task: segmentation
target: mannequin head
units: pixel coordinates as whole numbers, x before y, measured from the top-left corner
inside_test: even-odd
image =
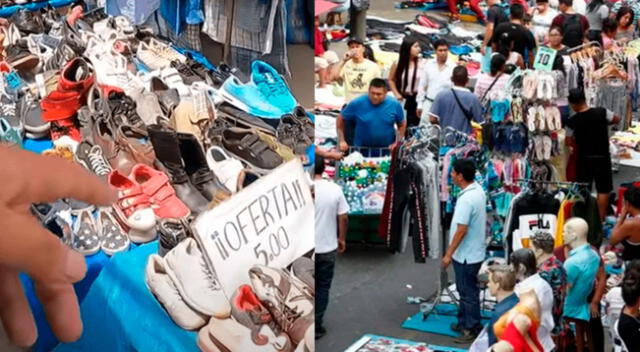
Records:
[[[537,231],[531,238],[531,248],[538,264],[544,261],[553,255],[554,243],[555,242],[553,236],[549,232],[545,231]]]
[[[515,274],[517,280],[521,281],[527,278],[532,275],[536,274],[537,270],[537,265],[535,256],[532,250],[527,248],[523,248],[515,251],[511,254],[510,259],[511,264]]]
[[[515,275],[510,266],[506,265],[493,265],[488,268],[489,274],[489,279],[487,285],[491,294],[499,299],[507,296],[513,292],[516,282]]]
[[[588,225],[584,219],[574,217],[568,220],[565,224],[563,230],[563,235],[564,243],[570,246],[571,249],[576,248],[586,243],[587,241]]]

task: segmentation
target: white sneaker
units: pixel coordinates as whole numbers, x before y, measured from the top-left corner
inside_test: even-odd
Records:
[[[236,193],[238,189],[238,180],[241,172],[244,168],[242,162],[229,156],[225,151],[225,150],[217,146],[213,146],[207,150],[206,157],[207,163],[209,167],[218,178],[232,193]]]
[[[277,269],[260,265],[256,265],[249,270],[249,274],[252,285],[255,292],[258,297],[271,313],[273,317],[288,335],[296,346],[303,340],[308,328],[314,324],[314,298],[305,284],[293,277],[285,270]]]
[[[189,99],[191,96],[191,91],[189,87],[184,82],[178,71],[174,68],[165,68],[160,71],[160,77],[169,88],[177,90],[181,99]]]
[[[137,53],[137,57],[151,70],[159,70],[170,67],[171,62],[165,58],[160,56],[154,51],[150,49],[148,45],[144,42],[140,42]]]
[[[145,272],[145,281],[148,288],[161,304],[175,323],[184,329],[189,330],[196,330],[206,324],[206,317],[190,308],[183,300],[176,287],[167,273],[168,269],[163,258],[156,254],[149,256]]]
[[[149,48],[155,52],[159,56],[171,62],[178,61],[182,63],[186,63],[186,57],[175,50],[168,45],[152,37],[149,42]]]
[[[197,344],[201,351],[208,352],[246,351],[257,352],[291,352],[291,345],[286,336],[282,335],[278,336],[266,325],[262,325],[261,330],[255,333],[247,327],[239,323],[232,318],[220,319],[212,317],[208,324],[198,332]],[[256,335],[262,340],[263,344],[258,344],[252,340],[252,334]]]
[[[227,318],[230,314],[231,308],[228,299],[224,293],[216,276],[209,268],[196,242],[193,238],[187,238],[166,254],[165,259],[169,270],[168,274],[172,279],[181,295],[187,304],[194,309],[203,314],[220,318]]]
[[[156,124],[161,120],[165,120],[166,118],[161,108],[157,95],[146,90],[142,89],[129,90],[129,94],[136,102],[136,111],[137,113],[146,125]]]

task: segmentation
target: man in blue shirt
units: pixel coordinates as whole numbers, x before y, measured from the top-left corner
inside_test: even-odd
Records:
[[[567,276],[567,292],[564,305],[563,316],[576,324],[576,335],[577,351],[585,351],[584,341],[586,336],[587,344],[592,344],[591,335],[588,330],[588,324],[591,318],[588,297],[594,286],[594,282],[600,265],[600,257],[591,247],[587,240],[588,230],[589,230],[587,222],[580,218],[572,218],[564,224],[564,241],[571,249],[568,257],[564,264],[564,266]]]
[[[490,321],[487,328],[488,338],[488,346],[493,346],[497,341],[494,331],[493,326],[499,319],[504,314],[516,305],[519,301],[518,296],[514,293],[514,289],[516,282],[515,274],[508,265],[493,265],[489,267],[489,274],[487,286],[492,296],[496,298],[497,302],[492,313]]]
[[[455,130],[469,134],[472,132],[471,121],[481,122],[484,121],[482,113],[482,106],[478,98],[470,91],[466,87],[469,80],[466,67],[462,66],[457,66],[453,71],[451,79],[454,85],[453,88],[440,91],[435,98],[430,111],[430,121],[434,124],[439,124],[442,128],[451,127]]]
[[[345,121],[353,121],[355,130],[353,143],[355,147],[390,147],[396,140],[396,132],[395,127],[397,126],[397,135],[404,136],[406,128],[406,122],[402,105],[393,97],[387,95],[388,90],[385,80],[378,78],[374,78],[370,84],[368,94],[359,97],[350,102],[342,111],[338,117],[336,123],[340,150],[346,152],[349,147],[345,139],[344,132]]]
[[[450,242],[446,252],[442,259],[442,265],[445,270],[453,262],[456,286],[460,296],[460,307],[458,313],[458,324],[454,324],[451,328],[463,334],[456,342],[463,343],[469,343],[473,341],[481,329],[479,291],[477,276],[481,265],[485,258],[486,198],[485,193],[481,186],[475,182],[476,167],[471,159],[459,159],[454,163],[451,175],[454,183],[462,189],[456,203],[449,233]]]

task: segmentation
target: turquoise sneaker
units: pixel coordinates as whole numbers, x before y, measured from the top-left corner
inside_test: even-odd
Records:
[[[19,145],[17,146],[22,146],[22,125],[15,127],[10,124],[5,118],[0,118],[0,141],[5,143]]]
[[[285,81],[274,68],[265,62],[256,60],[252,64],[252,68],[251,81],[259,90],[267,101],[281,110],[282,114],[291,113],[298,104],[292,95]]]
[[[265,99],[256,86],[250,83],[246,84],[242,83],[236,76],[230,76],[223,84],[219,92],[224,100],[242,110],[256,116],[271,119],[277,119],[282,115],[281,110],[277,107],[271,104]]]

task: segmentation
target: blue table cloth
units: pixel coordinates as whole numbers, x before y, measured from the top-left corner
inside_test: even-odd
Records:
[[[199,351],[196,344],[197,334],[183,329],[175,324],[147,288],[144,280],[146,263],[149,255],[157,253],[158,243],[154,241],[127,252],[115,255],[95,281],[81,305],[81,311],[84,329],[81,339],[75,343],[58,345],[55,352],[128,352],[132,351],[175,352]]]

